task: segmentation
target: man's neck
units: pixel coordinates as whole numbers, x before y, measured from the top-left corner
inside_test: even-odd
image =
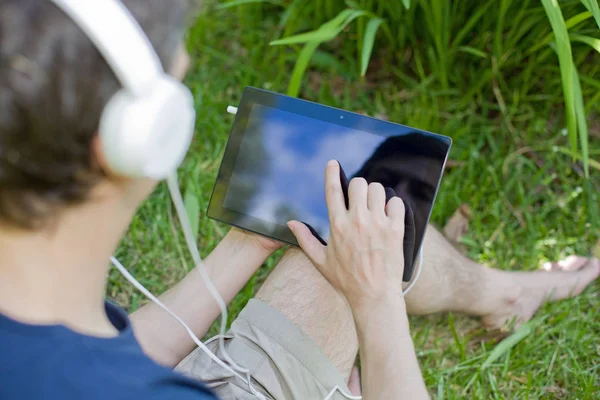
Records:
[[[63,324],[72,329],[82,333],[98,336],[114,336],[117,332],[107,319],[104,307],[104,300],[109,263],[109,256],[113,253],[136,207],[128,207],[118,201],[102,201],[71,208],[60,215],[58,223],[40,231],[26,231],[3,227],[0,230],[0,312],[21,322],[35,324]]]

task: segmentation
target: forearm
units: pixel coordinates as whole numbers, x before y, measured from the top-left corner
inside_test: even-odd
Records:
[[[359,342],[362,373],[361,380],[364,400],[387,399],[429,399],[416,356],[412,339],[409,330],[409,324],[403,298],[381,303],[372,307],[366,307],[354,312]]]
[[[213,283],[226,303],[230,302],[271,253],[258,245],[255,237],[233,228],[203,262]],[[175,366],[188,354],[192,351],[195,345],[185,330],[175,320],[153,303],[149,303],[130,316],[135,333],[145,352],[156,361],[164,365]],[[205,335],[213,322],[220,315],[220,309],[201,279],[199,271],[195,268],[177,285],[158,298],[171,310],[187,323],[199,339]]]

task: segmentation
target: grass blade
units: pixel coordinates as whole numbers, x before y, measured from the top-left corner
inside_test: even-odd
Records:
[[[186,212],[189,218],[191,228],[195,239],[197,240],[199,231],[200,213],[200,207],[199,203],[198,198],[192,189],[188,188],[185,193],[184,198],[184,204]]]
[[[588,36],[577,34],[570,34],[569,36],[571,41],[584,43],[587,44],[600,53],[600,39]]]
[[[333,29],[324,29],[322,27],[316,30],[300,34],[291,36],[286,38],[280,39],[270,42],[270,45],[288,45],[292,44],[305,43],[313,41],[321,42],[328,41],[336,37],[336,31]]]
[[[588,131],[583,96],[581,88],[579,76],[576,67],[573,67],[573,79],[575,107],[578,127],[582,158],[584,169],[585,177],[589,179],[589,160],[588,137]]]
[[[483,363],[480,368],[480,370],[484,370],[496,361],[502,356],[515,346],[521,341],[532,333],[534,328],[538,324],[537,320],[532,320],[522,325],[518,330],[508,337],[500,342],[492,351],[488,357]]]
[[[281,5],[281,2],[276,0],[234,0],[219,5],[214,8],[219,9],[224,9],[237,6],[240,5],[250,4],[261,3],[268,3],[276,5]]]
[[[334,38],[351,22],[355,19],[366,14],[366,12],[361,10],[347,9],[339,13],[336,17],[320,26],[318,29],[312,31],[291,36],[286,38],[280,39],[270,42],[270,45],[286,45],[302,43],[306,43],[314,41],[323,42],[328,41]]]
[[[366,26],[363,41],[363,45],[361,57],[361,76],[365,75],[368,67],[374,44],[376,34],[380,26],[384,21],[380,18],[371,18]]]
[[[288,88],[287,92],[288,96],[297,97],[300,89],[301,83],[303,78],[309,62],[320,43],[315,41],[306,43],[299,55],[294,67]]]
[[[558,56],[565,103],[566,124],[572,151],[577,153],[577,120],[575,108],[574,94],[573,71],[574,67],[571,46],[561,9],[558,4],[557,0],[541,0],[553,30],[556,41],[556,51]]]
[[[306,43],[298,56],[292,74],[288,88],[287,94],[293,97],[297,96],[300,89],[301,83],[309,63],[316,49],[322,42],[330,40],[334,38],[351,22],[358,17],[366,15],[368,13],[362,10],[346,9],[341,12],[335,17],[329,21],[321,25],[317,30],[277,40],[271,42],[270,45],[280,45],[302,43]]]
[[[600,28],[600,8],[597,0],[581,0],[588,10],[592,13],[597,24]]]
[[[458,51],[473,55],[480,58],[485,59],[487,58],[487,53],[473,47],[467,46],[461,46],[457,48]]]
[[[565,25],[568,31],[569,30],[580,23],[592,17],[592,12],[586,11],[572,17],[565,22]],[[527,55],[531,54],[535,52],[541,48],[547,46],[552,40],[553,34],[550,34],[529,49],[525,54]]]
[[[562,154],[564,154],[573,158],[573,159],[580,160],[583,162],[583,158],[581,154],[577,153],[573,153],[573,152],[566,148],[562,147],[558,146],[560,147],[556,147],[556,151]],[[600,173],[600,162],[591,158],[587,161],[589,162],[589,166],[599,171]]]

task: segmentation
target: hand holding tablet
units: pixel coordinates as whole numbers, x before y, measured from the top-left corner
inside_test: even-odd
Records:
[[[402,199],[405,209],[405,214],[404,223],[405,223],[403,243],[404,257],[404,281],[406,282],[410,281],[413,272],[414,264],[415,227],[414,224],[414,215],[408,201],[404,199]],[[349,181],[342,166],[338,162],[339,168],[339,176],[341,188],[343,194],[346,209],[349,210]],[[387,206],[388,202],[394,197],[399,197],[391,187],[384,187],[385,200],[384,207]],[[323,245],[327,245],[326,241],[322,239],[318,233],[309,224],[303,223],[308,227],[311,232]]]
[[[329,212],[331,231],[329,246],[322,245],[301,222],[293,221],[288,224],[304,251],[315,266],[332,285],[345,296],[354,312],[385,300],[401,299],[403,274],[398,264],[403,257],[402,243],[404,235],[404,203],[399,197],[393,197],[386,203],[386,194],[382,185],[378,183],[369,184],[362,178],[353,179],[350,183],[347,198],[345,198],[340,179],[340,165],[335,161],[330,161],[326,168],[326,202]],[[345,206],[348,199],[349,207]]]
[[[302,221],[311,227],[317,236],[326,243],[331,235],[325,193],[324,171],[328,160],[336,159],[348,174],[348,178],[361,177],[368,182],[378,182],[388,188],[388,197],[393,192],[405,202],[407,212],[412,211],[414,222],[414,245],[406,244],[414,250],[406,252],[405,282],[409,280],[412,270],[411,256],[418,254],[451,144],[450,138],[409,127],[253,88],[245,88],[219,172],[208,210],[208,217],[297,246],[296,239],[285,223],[291,220]]]

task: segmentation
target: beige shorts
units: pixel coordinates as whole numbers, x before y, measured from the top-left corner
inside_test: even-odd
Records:
[[[260,392],[268,399],[284,400],[282,399],[324,400],[337,385],[346,393],[350,393],[345,380],[317,344],[279,312],[261,301],[252,299],[233,323],[225,341],[227,352],[237,364],[250,370],[254,388]],[[253,400],[257,398],[243,381],[220,366],[202,351],[198,347],[178,365],[176,370],[189,376],[201,380],[223,400]],[[218,353],[218,340],[214,338],[207,342],[207,346],[223,360]],[[346,399],[338,391],[330,399]]]

